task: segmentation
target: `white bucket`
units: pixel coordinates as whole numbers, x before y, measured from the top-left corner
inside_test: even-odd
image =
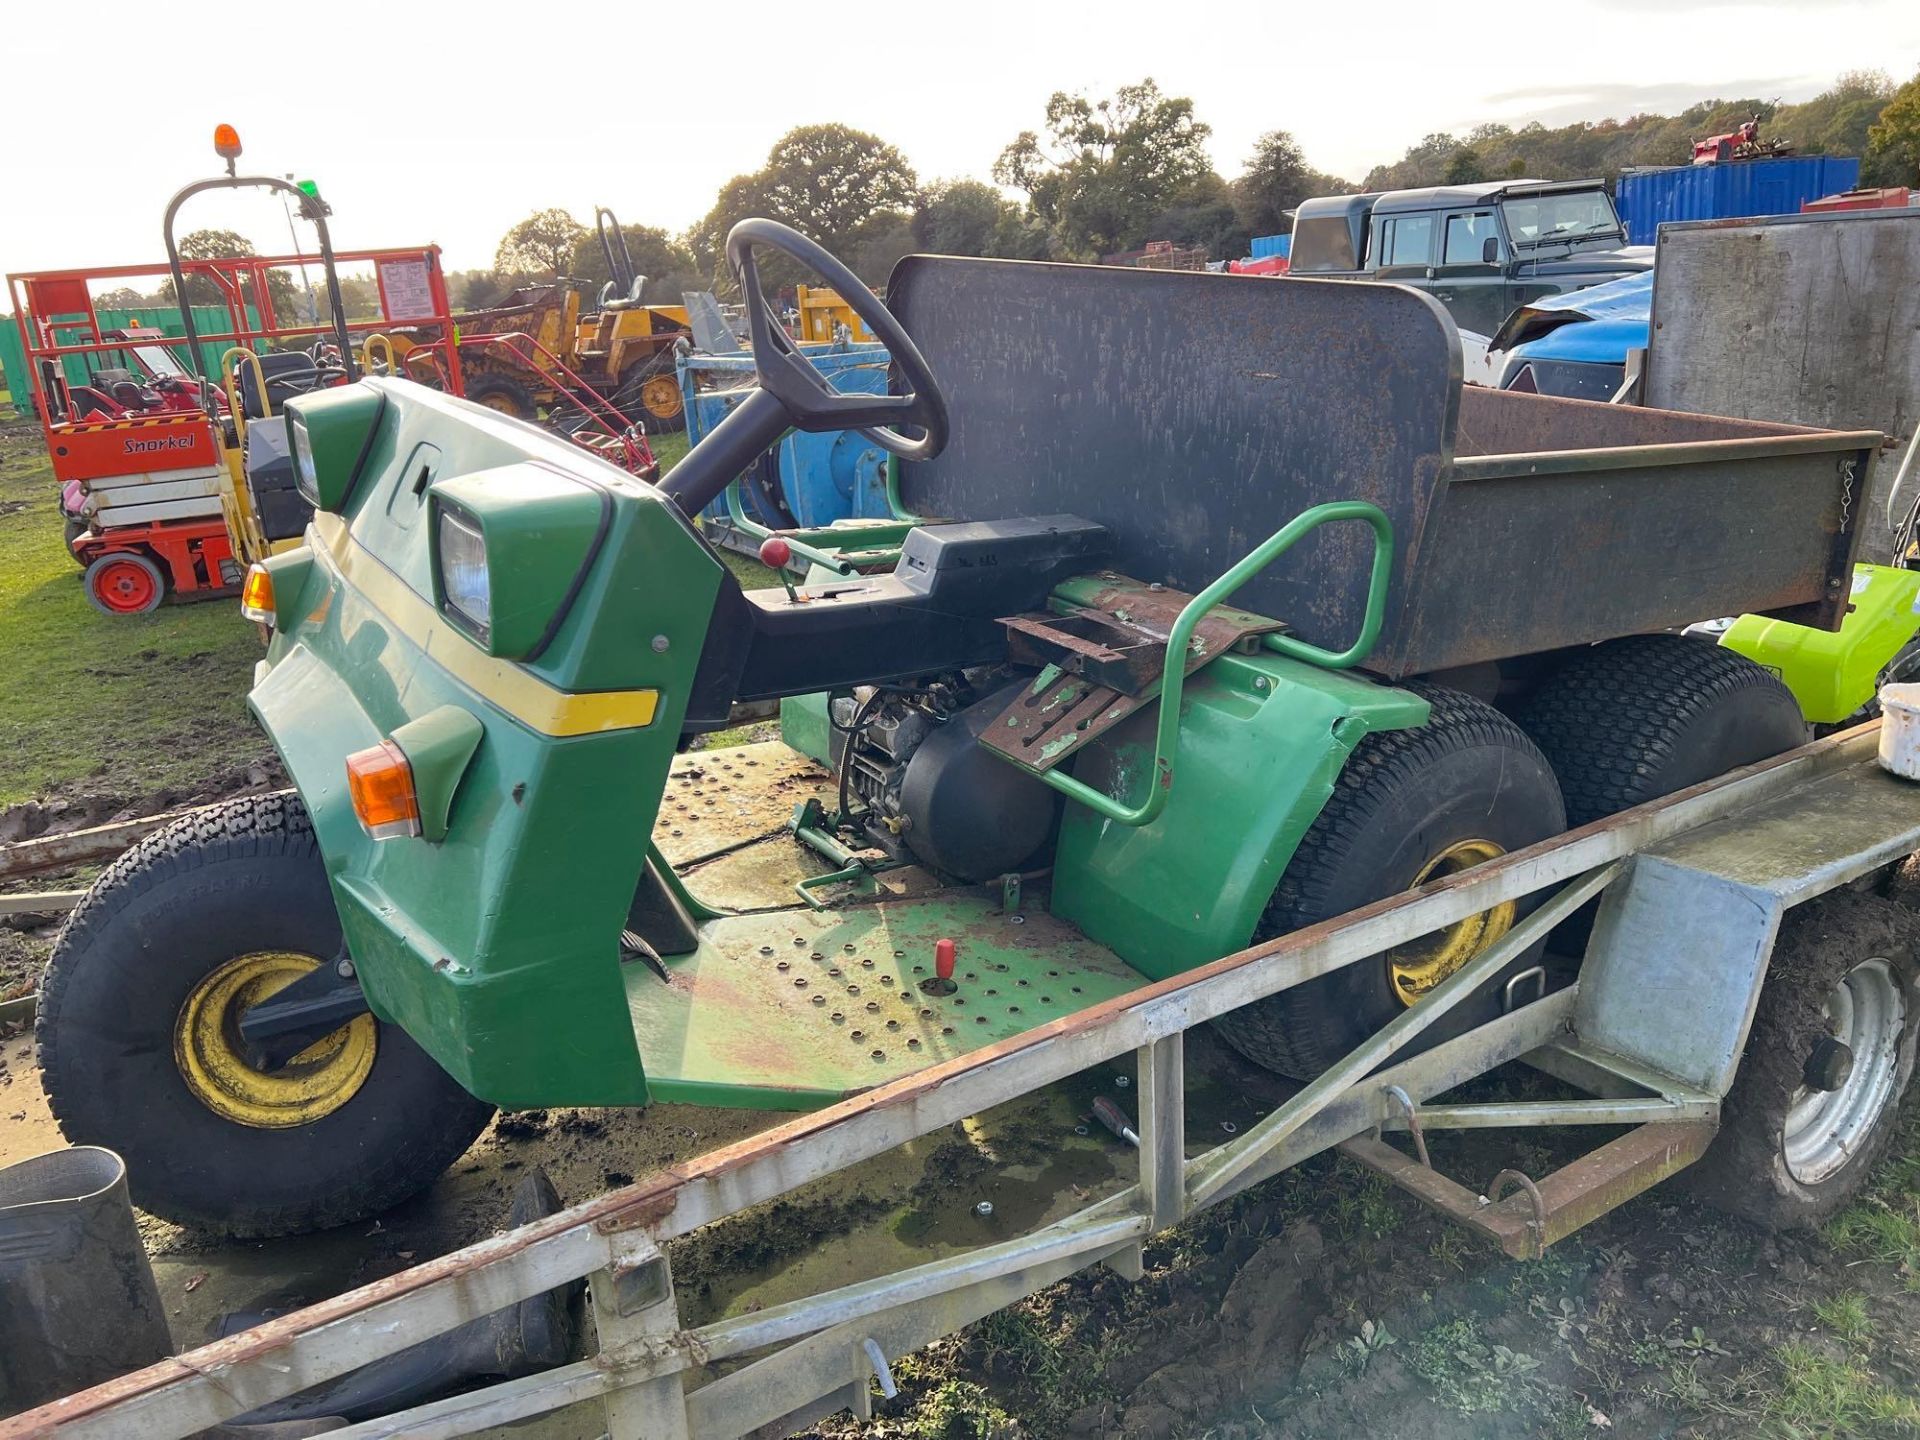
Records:
[[[1878,757],[1879,764],[1890,773],[1911,780],[1920,780],[1920,683],[1887,684],[1879,693],[1882,712]]]

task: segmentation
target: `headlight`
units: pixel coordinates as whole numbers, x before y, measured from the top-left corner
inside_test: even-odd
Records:
[[[342,514],[357,479],[372,454],[386,404],[384,392],[365,384],[329,388],[291,398],[286,405],[289,453],[293,462],[298,492],[319,510]]]
[[[437,539],[439,571],[444,602],[449,612],[484,642],[492,625],[491,596],[484,537],[476,524],[450,507],[440,506]]]
[[[308,503],[317,506],[320,500],[317,470],[313,456],[311,442],[305,421],[297,414],[289,411],[287,419],[290,450],[298,492]]]
[[[431,480],[428,490],[432,530],[437,607],[493,657],[519,661],[537,660],[561,627],[613,522],[613,493],[601,485],[569,476],[547,464],[520,462]]]

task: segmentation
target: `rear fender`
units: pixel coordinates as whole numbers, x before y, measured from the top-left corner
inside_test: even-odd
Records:
[[[1220,657],[1190,679],[1182,703],[1178,748],[1167,806],[1153,823],[1133,828],[1105,819],[1083,804],[1066,804],[1053,876],[1052,909],[1154,980],[1180,973],[1245,947],[1300,840],[1326,803],[1354,747],[1370,732],[1424,724],[1430,707],[1422,697],[1359,677],[1264,652]],[[1073,760],[1073,775],[1128,806],[1143,801],[1150,776],[1157,706],[1147,706],[1092,743]]]

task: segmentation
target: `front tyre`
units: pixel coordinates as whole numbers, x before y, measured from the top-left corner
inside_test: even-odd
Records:
[[[1865,1184],[1896,1133],[1913,1069],[1920,1010],[1914,999],[1916,921],[1903,908],[1878,896],[1841,891],[1797,907],[1782,920],[1739,1070],[1722,1106],[1721,1130],[1701,1162],[1685,1173],[1689,1187],[1709,1203],[1770,1230],[1812,1228],[1846,1205]]]
[[[334,964],[343,952],[341,929],[308,815],[296,795],[244,798],[198,812],[143,840],[104,873],[62,928],[43,984],[36,1034],[45,1088],[55,1117],[70,1143],[109,1146],[126,1158],[133,1199],[152,1214],[237,1237],[261,1237],[342,1225],[382,1211],[431,1184],[483,1130],[493,1108],[469,1095],[400,1029],[363,1014],[314,1044],[277,1072],[256,1071],[243,1056],[237,1026],[246,1010],[320,964]]]

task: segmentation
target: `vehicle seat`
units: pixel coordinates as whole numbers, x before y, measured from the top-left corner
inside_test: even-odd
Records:
[[[999,619],[1043,608],[1051,591],[1065,579],[1104,568],[1113,554],[1113,537],[1103,526],[1070,514],[1021,519],[921,525],[909,531],[893,573],[808,587],[804,603],[794,603],[781,588],[745,592],[727,571],[696,677],[688,728],[724,724],[734,700],[768,699],[893,680],[1003,660],[1008,639]]]
[[[288,399],[311,390],[318,383],[319,367],[311,356],[300,352],[277,352],[259,356],[260,371],[266,382],[266,395],[262,397],[253,367],[241,361],[238,368],[243,411],[249,419],[265,418],[268,402],[276,412]]]

